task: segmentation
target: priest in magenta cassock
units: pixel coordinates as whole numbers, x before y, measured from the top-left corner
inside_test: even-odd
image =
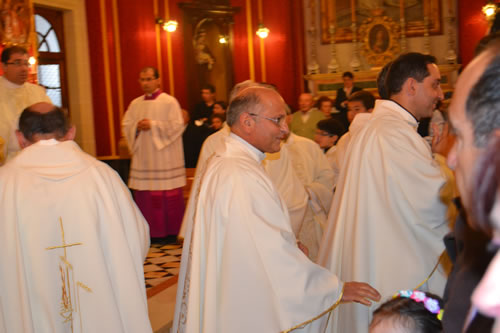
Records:
[[[23,112],[20,119],[19,143],[23,150],[0,169],[0,333],[71,332],[152,332],[148,314],[143,265],[149,246],[148,226],[132,199],[130,192],[116,172],[108,166],[82,151],[73,140],[75,132],[74,127],[70,128],[63,111],[47,103],[38,103]]]
[[[369,299],[378,300],[378,292],[366,284],[341,281],[333,274],[313,263],[299,250],[290,223],[286,206],[261,164],[266,152],[274,153],[280,150],[281,141],[288,132],[284,102],[275,90],[263,87],[252,87],[242,90],[230,104],[227,120],[232,132],[225,140],[225,149],[212,155],[201,170],[201,181],[197,197],[193,226],[188,226],[184,246],[186,250],[182,259],[178,293],[173,328],[173,332],[279,332],[299,326],[298,332],[317,332],[325,325],[328,315],[321,316],[334,308],[340,300],[362,302],[369,305]]]
[[[417,132],[418,119],[431,115],[436,104],[443,96],[440,86],[440,73],[434,57],[410,52],[395,60],[386,79],[391,100],[378,100],[371,116],[361,128],[353,128],[348,149],[349,153],[344,160],[329,216],[328,225],[321,244],[318,263],[338,275],[341,280],[356,280],[368,282],[381,293],[383,301],[389,298],[398,290],[415,288],[430,275],[444,249],[442,238],[448,231],[446,215],[447,208],[440,200],[440,191],[445,179],[438,164],[433,158],[431,148]],[[334,313],[329,332],[367,333],[371,315],[376,306],[365,307],[353,303],[343,305]],[[441,296],[446,278],[439,267],[427,283],[421,287]]]
[[[152,238],[164,239],[168,236],[176,237],[179,231],[184,213],[183,187],[186,183],[182,137],[185,126],[179,104],[175,98],[161,91],[158,70],[152,67],[146,67],[140,73],[139,83],[146,94],[133,100],[124,116],[122,125],[124,134],[132,157],[129,180],[129,187],[134,190],[134,198],[149,224]]]

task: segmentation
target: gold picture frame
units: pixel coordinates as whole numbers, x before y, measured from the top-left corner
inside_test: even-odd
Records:
[[[442,15],[441,0],[386,0],[382,1],[344,0],[320,0],[321,43],[326,44],[331,43],[331,37],[329,31],[330,26],[335,26],[335,42],[352,42],[353,38],[352,33],[352,18],[354,17],[358,28],[367,19],[371,17],[373,10],[382,9],[385,15],[390,18],[400,26],[401,12],[405,18],[405,33],[407,37],[423,36],[425,32],[425,17],[428,17],[428,31],[430,35],[437,35],[442,34],[443,27],[442,20]],[[354,14],[352,10],[354,5]]]
[[[32,6],[31,0],[0,0],[0,44],[5,46],[18,45],[25,47],[29,47],[33,23]]]
[[[380,15],[383,14],[379,11],[375,17],[367,19],[360,27],[359,31],[360,39],[363,44],[361,49],[361,53],[365,58],[368,63],[374,66],[381,66],[395,58],[395,57],[400,51],[399,37],[400,35],[400,26],[394,22],[390,17]]]

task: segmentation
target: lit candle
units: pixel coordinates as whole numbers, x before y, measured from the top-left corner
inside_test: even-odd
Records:
[[[315,20],[316,8],[316,4],[314,0],[312,0],[310,1],[311,19],[311,26],[314,27],[315,27],[316,23]]]
[[[335,1],[329,1],[327,2],[328,8],[330,21],[330,25],[335,25],[336,20],[335,11]]]
[[[351,16],[352,23],[356,23],[356,19],[355,4],[355,0],[351,0],[351,10],[352,18]]]

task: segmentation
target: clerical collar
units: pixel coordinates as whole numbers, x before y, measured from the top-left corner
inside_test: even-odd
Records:
[[[405,111],[412,116],[415,120],[417,124],[418,127],[419,123],[419,120],[408,110],[400,104],[397,102],[391,99],[390,101],[391,101],[398,105],[399,106]]]
[[[260,162],[265,159],[266,155],[266,154],[255,147],[233,132],[231,132],[229,136],[232,138],[236,139],[237,141],[241,143],[246,147],[254,154],[255,154],[259,161]]]
[[[158,88],[155,92],[149,95],[146,94],[144,98],[144,100],[153,100],[157,98],[161,93],[162,91],[159,89]]]
[[[24,84],[19,85],[10,81],[6,78],[3,75],[2,78],[4,81],[7,88],[12,89],[16,89],[21,88]]]

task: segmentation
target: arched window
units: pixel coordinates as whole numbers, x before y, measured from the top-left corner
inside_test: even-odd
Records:
[[[37,35],[39,56],[38,63],[38,80],[39,84],[45,87],[47,94],[55,105],[67,108],[68,104],[66,81],[63,30],[62,12],[42,7],[35,7],[35,27]]]

